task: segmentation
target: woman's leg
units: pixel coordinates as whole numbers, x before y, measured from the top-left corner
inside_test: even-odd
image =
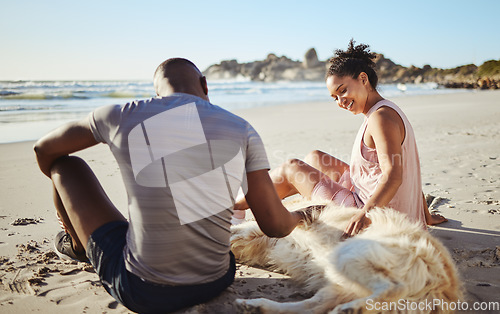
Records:
[[[338,159],[328,154],[318,150],[310,152],[303,161],[297,159],[293,159],[286,162],[279,167],[270,172],[270,176],[273,182],[278,195],[281,199],[298,193],[307,198],[310,198],[311,193],[316,185],[325,175],[331,178],[333,181],[338,182],[343,173],[349,169],[349,165]],[[234,207],[235,211],[233,217],[238,219],[242,219],[246,216],[244,210],[249,208],[244,197],[237,200]]]
[[[349,165],[342,161],[324,152],[318,150],[314,150],[307,155],[304,160],[306,163],[317,169],[332,179],[333,181],[338,182],[344,172],[349,169]]]
[[[307,163],[298,159],[292,159],[270,172],[270,176],[273,182],[278,195],[282,199],[298,193],[307,198],[309,198],[314,188],[317,184],[325,175],[321,171]]]
[[[448,221],[445,217],[439,214],[431,214],[429,209],[428,206],[425,196],[423,194],[423,203],[425,218],[427,226],[428,225],[436,225]]]
[[[291,159],[269,173],[277,193],[281,199],[298,193],[309,199],[314,188],[325,175],[319,170],[305,162],[298,159]],[[241,215],[241,211],[249,208],[244,197],[236,201],[235,208],[235,213],[234,217],[239,218]]]

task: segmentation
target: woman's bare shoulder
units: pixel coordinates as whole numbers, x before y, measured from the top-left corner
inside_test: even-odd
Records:
[[[395,110],[391,108],[386,106],[382,106],[370,115],[368,120],[367,131],[372,136],[377,133],[385,134],[392,133],[399,133],[402,139],[404,138],[405,132],[404,122],[399,114]]]

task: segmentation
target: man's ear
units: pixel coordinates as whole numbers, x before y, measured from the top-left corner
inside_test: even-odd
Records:
[[[205,76],[201,76],[203,77],[200,77],[200,82],[203,90],[206,96],[207,94],[208,96],[208,88],[207,81]]]

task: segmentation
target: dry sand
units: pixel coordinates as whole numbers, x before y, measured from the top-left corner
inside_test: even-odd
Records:
[[[404,110],[414,127],[420,152],[424,193],[436,197],[431,208],[443,214],[450,221],[429,229],[432,234],[442,240],[452,253],[465,284],[466,299],[469,303],[481,301],[500,302],[500,91],[478,91],[442,95],[405,97],[392,99]],[[51,201],[51,182],[39,172],[32,151],[32,142],[0,145],[0,313],[15,313],[36,311],[44,313],[128,313],[127,309],[116,302],[104,291],[91,267],[58,259],[53,252],[53,237],[60,230]],[[320,149],[348,161],[356,132],[362,121],[362,116],[355,116],[338,108],[331,102],[260,108],[236,112],[254,126],[263,138],[272,168],[289,158],[301,158],[313,149]],[[280,301],[299,300],[309,295],[288,276],[240,265],[235,282],[227,291],[211,302],[181,311],[185,313],[235,313],[232,303],[237,297],[252,298],[263,296]],[[117,166],[106,146],[100,145],[78,154],[88,161],[112,199],[122,211],[126,211],[126,199]]]

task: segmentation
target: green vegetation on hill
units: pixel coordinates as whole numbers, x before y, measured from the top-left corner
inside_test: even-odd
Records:
[[[479,77],[487,77],[491,78],[498,79],[500,78],[500,60],[490,60],[483,63],[480,67],[479,65],[478,72],[477,72]]]

